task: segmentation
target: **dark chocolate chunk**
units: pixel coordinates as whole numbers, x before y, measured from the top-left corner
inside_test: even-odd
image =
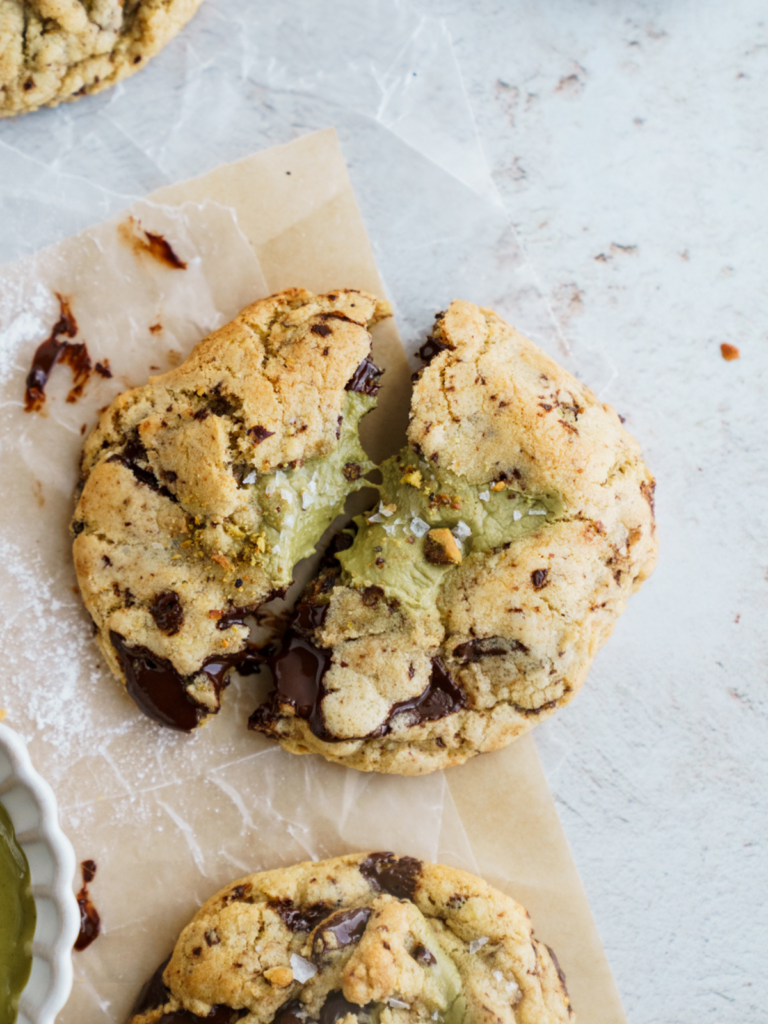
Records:
[[[275,432],[270,431],[261,425],[257,425],[248,430],[248,434],[254,444],[260,444],[269,437],[274,436]]]
[[[359,941],[364,932],[371,914],[371,910],[368,906],[354,909],[343,910],[333,914],[321,923],[314,940],[312,958],[316,965],[320,966],[323,955],[353,945]]]
[[[427,721],[434,721],[457,712],[466,706],[466,696],[461,687],[456,684],[440,658],[433,658],[432,671],[429,684],[420,695],[394,704],[384,725],[371,735],[384,735],[390,731],[392,718],[398,714],[409,713],[412,719],[411,724],[418,724]]]
[[[302,1003],[297,1000],[291,1000],[280,1008],[273,1019],[272,1024],[317,1024],[314,1020],[308,1017]]]
[[[320,649],[292,629],[285,634],[282,650],[267,661],[272,671],[275,687],[266,703],[257,708],[249,720],[249,728],[269,733],[280,714],[280,704],[288,704],[294,708],[296,714],[307,721],[312,732],[319,738],[327,742],[332,742],[337,739],[325,728],[321,705],[325,693],[322,680],[331,663],[330,652]]]
[[[177,592],[169,591],[157,594],[149,608],[151,614],[159,630],[170,636],[178,634],[184,622],[184,611]]]
[[[547,579],[549,571],[547,568],[534,570],[531,574],[531,578],[532,584],[535,590],[542,590],[548,583]]]
[[[397,858],[392,852],[377,852],[369,855],[359,866],[359,870],[374,889],[382,891],[401,899],[412,899],[415,894],[422,865],[420,860],[408,856]]]
[[[342,991],[334,991],[329,993],[319,1013],[319,1024],[335,1024],[340,1019],[351,1013],[358,1016],[362,1013],[370,1014],[374,1006],[373,1002],[364,1006],[349,1002],[343,995]]]
[[[420,944],[414,948],[412,955],[414,959],[426,966],[434,966],[437,962],[435,957],[427,948]]]
[[[431,335],[427,339],[419,349],[417,353],[425,364],[429,364],[433,358],[441,352],[449,349],[449,346],[438,340],[435,336]]]
[[[362,589],[362,604],[368,607],[375,607],[378,603],[380,598],[384,596],[384,591],[381,587],[374,585]]]
[[[515,652],[529,654],[529,648],[519,640],[497,637],[475,639],[458,645],[452,652],[453,657],[466,663],[477,662],[483,657],[494,656],[501,656]]]
[[[369,355],[359,365],[345,387],[349,391],[370,395],[376,395],[380,389],[378,381],[383,371],[378,368],[373,361],[372,357]]]
[[[268,906],[278,914],[288,928],[294,933],[309,932],[313,930],[315,926],[328,917],[331,909],[327,904],[319,903],[306,908],[296,908],[290,899],[270,901]]]
[[[314,324],[310,329],[312,333],[313,333],[321,337],[326,337],[332,334],[332,329],[325,324]]]
[[[165,487],[160,485],[154,473],[149,466],[146,449],[136,435],[128,440],[122,452],[109,457],[107,461],[111,463],[119,463],[131,471],[137,480],[151,489],[177,503],[178,499]],[[139,463],[146,463],[145,467]]]

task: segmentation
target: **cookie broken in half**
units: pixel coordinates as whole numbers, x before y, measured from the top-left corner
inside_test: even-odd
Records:
[[[251,728],[274,737],[290,752],[314,752],[357,769],[406,774],[424,774],[507,744],[570,700],[581,687],[596,651],[609,636],[630,595],[654,569],[657,548],[653,507],[654,482],[635,442],[614,411],[492,311],[458,300],[439,316],[421,354],[426,364],[414,383],[407,447],[379,467],[383,477],[377,509],[356,519],[334,557],[304,594],[279,653],[271,658],[274,688],[251,718]]]
[[[294,565],[313,551],[317,540],[343,508],[347,494],[366,485],[365,474],[373,468],[358,442],[358,422],[374,406],[379,372],[372,361],[369,328],[391,314],[387,304],[359,291],[341,290],[321,296],[294,288],[248,306],[237,318],[200,342],[183,365],[115,398],[83,447],[79,495],[72,525],[74,559],[80,590],[108,665],[144,712],[162,724],[188,731],[219,709],[220,694],[230,671],[248,657],[246,618],[266,601],[289,588]]]

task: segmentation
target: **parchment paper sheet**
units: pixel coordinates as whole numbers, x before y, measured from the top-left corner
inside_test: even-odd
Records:
[[[455,769],[416,780],[364,775],[309,757],[295,757],[243,728],[260,677],[232,682],[222,712],[209,726],[191,737],[159,729],[141,715],[104,668],[76,593],[67,532],[83,424],[90,430],[99,408],[127,386],[145,382],[148,366],[163,370],[185,356],[197,340],[259,296],[295,283],[316,290],[349,285],[384,292],[333,131],[324,131],[212,171],[200,179],[164,189],[130,210],[142,227],[165,236],[188,268],[176,271],[130,251],[116,230],[124,215],[0,271],[0,463],[5,499],[0,508],[0,613],[4,667],[0,696],[10,724],[28,739],[34,763],[56,790],[63,823],[80,859],[94,858],[100,866],[91,893],[103,917],[104,933],[88,951],[75,955],[75,985],[61,1024],[121,1022],[145,978],[169,950],[175,936],[199,903],[227,881],[250,871],[363,848],[391,849],[466,867],[518,898],[531,912],[538,935],[557,950],[581,1024],[620,1024],[625,1018],[530,737]],[[59,316],[55,291],[68,297],[93,361],[109,359],[114,376],[109,380],[93,377],[79,403],[67,404],[69,368],[59,365],[51,377],[46,417],[22,412],[23,385],[32,354]],[[379,408],[366,424],[366,444],[376,459],[398,446],[408,405],[408,362],[392,323],[376,330],[374,355],[387,370]]]

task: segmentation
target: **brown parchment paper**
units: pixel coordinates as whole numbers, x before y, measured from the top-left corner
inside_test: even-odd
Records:
[[[6,499],[0,512],[0,612],[5,670],[0,692],[8,723],[26,736],[35,765],[55,788],[63,823],[80,859],[94,858],[99,868],[90,892],[103,917],[104,933],[89,950],[75,955],[74,992],[58,1020],[63,1024],[123,1021],[142,982],[171,948],[175,936],[200,902],[232,878],[254,870],[366,848],[390,848],[475,871],[528,906],[538,935],[557,951],[581,1024],[621,1024],[625,1018],[531,738],[457,768],[420,779],[368,776],[309,757],[294,757],[243,728],[254,703],[254,680],[237,680],[226,690],[223,710],[211,724],[190,738],[163,730],[144,719],[104,669],[76,594],[67,531],[82,432],[94,424],[98,410],[121,390],[179,361],[204,334],[230,319],[245,303],[286,286],[299,285],[318,291],[346,285],[384,293],[335,134],[330,129],[218,169],[196,180],[163,189],[128,211],[144,230],[162,234],[188,266],[182,271],[163,266],[119,240],[128,213],[0,271],[0,467]],[[23,384],[32,354],[58,317],[58,293],[67,296],[94,361],[109,359],[114,377],[91,379],[80,402],[68,404],[69,370],[58,366],[51,379],[45,417],[22,413]],[[377,460],[400,447],[407,417],[410,369],[392,321],[375,330],[374,357],[387,370],[378,408],[365,422],[364,444]]]

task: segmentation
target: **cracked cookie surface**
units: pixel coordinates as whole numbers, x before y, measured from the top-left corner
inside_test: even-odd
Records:
[[[172,39],[197,11],[203,0],[37,0],[0,0],[0,117],[23,113],[103,90],[139,70]]]
[[[375,405],[378,371],[372,362],[369,328],[391,313],[387,304],[359,291],[341,290],[321,296],[294,288],[248,306],[237,318],[200,342],[183,365],[117,397],[104,413],[83,448],[80,492],[72,524],[74,561],[82,597],[96,627],[98,642],[110,667],[142,709],[161,723],[188,731],[217,709],[228,672],[248,657],[246,617],[271,597],[288,589],[295,563],[310,554],[325,529],[342,510],[348,493],[365,485],[364,475],[372,468],[358,441],[358,420]]]
[[[254,1024],[407,1024],[434,1021],[444,1024],[557,1024],[575,1020],[561,971],[553,952],[534,937],[528,914],[517,902],[464,871],[385,853],[351,855],[251,875],[233,883],[207,901],[179,937],[171,957],[144,988],[133,1011],[132,1024],[191,1024],[198,1020]]]
[[[363,770],[419,774],[461,762],[478,753],[502,747],[570,700],[582,685],[595,652],[608,637],[629,596],[653,572],[657,550],[653,509],[654,482],[635,442],[613,410],[492,311],[457,300],[441,315],[421,353],[427,364],[414,383],[407,447],[380,467],[383,479],[379,509],[356,522],[358,532],[340,537],[336,558],[306,592],[280,653],[271,659],[274,690],[251,718],[251,727],[274,737],[293,753],[313,752]]]

